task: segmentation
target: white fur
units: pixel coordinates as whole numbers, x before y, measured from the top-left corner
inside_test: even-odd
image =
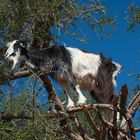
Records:
[[[17,41],[18,40],[13,40],[15,41],[9,42],[8,41],[7,46],[8,48],[5,54],[5,58],[14,62],[13,63],[12,69],[14,69],[18,63],[20,59],[20,51],[19,50],[16,52],[14,53],[17,55],[13,56],[10,56],[14,51],[13,47],[14,45]]]
[[[67,108],[70,108],[75,106],[73,101],[72,100],[69,95],[67,95],[68,101]]]
[[[78,85],[75,86],[77,92],[79,96],[79,98],[77,104],[85,104],[86,102],[86,98],[82,93],[80,90],[80,86]]]
[[[18,57],[20,56],[15,56],[17,57],[10,57],[9,60],[13,60],[13,64],[12,69],[14,69],[15,68],[19,61]]]
[[[93,77],[96,76],[99,67],[101,62],[100,60],[100,56],[98,55],[93,54],[89,53],[86,53],[76,48],[72,48],[68,47],[66,49],[71,53],[72,59],[72,70],[74,74],[77,78],[78,79],[80,79],[89,74],[91,74]],[[80,90],[80,85],[76,85],[75,87],[76,91],[78,94],[79,95],[77,104],[85,104],[86,102],[86,98],[82,93]],[[91,83],[95,82],[87,78],[85,82],[90,85],[93,85]],[[90,87],[92,90],[92,86]]]
[[[77,75],[79,79],[80,78],[88,74],[90,74],[94,76],[96,76],[96,75],[98,71],[98,69],[101,63],[100,58],[100,56],[98,55],[93,54],[89,53],[85,53],[82,51],[76,48],[72,48],[68,47],[65,49],[68,49],[70,52],[72,56],[72,70],[75,75],[76,73],[76,77]]]
[[[117,86],[116,79],[115,78],[120,71],[122,67],[121,65],[113,61],[112,63],[114,63],[116,65],[117,69],[113,74],[112,77],[112,81],[115,88]]]
[[[8,47],[7,52],[6,50],[5,58],[8,58],[10,55],[11,54],[14,52],[13,47],[13,45],[18,41],[16,40],[15,40],[11,42],[8,42],[6,46]]]

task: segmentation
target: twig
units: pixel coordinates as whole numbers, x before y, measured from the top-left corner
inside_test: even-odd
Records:
[[[134,128],[135,132],[140,132],[140,127],[136,128]]]
[[[79,117],[75,115],[75,122],[80,133],[80,134],[84,140],[91,140],[93,138],[89,138],[85,132],[85,131],[82,126],[78,118]]]
[[[35,109],[34,111],[35,107],[36,96],[35,93],[35,88],[37,81],[37,77],[35,77],[35,78],[32,89],[32,107],[33,105],[32,111],[33,123],[34,125],[35,115]]]
[[[132,120],[132,119],[129,113],[125,113],[127,114],[124,114],[124,116],[128,124],[130,132],[130,134],[132,138],[132,140],[136,140],[136,138],[134,126]]]
[[[128,106],[129,114],[133,115],[131,116],[133,117],[136,111],[140,104],[140,89],[137,93],[136,95],[135,93],[135,95]]]
[[[114,108],[113,121],[112,135],[114,136],[114,140],[117,140],[118,133],[117,128],[117,109],[118,97],[114,98],[114,103],[113,101]]]
[[[96,125],[92,119],[91,114],[90,116],[89,111],[84,111],[85,116],[90,126],[93,130],[95,134],[95,138],[97,139],[98,138],[99,139],[100,132]]]

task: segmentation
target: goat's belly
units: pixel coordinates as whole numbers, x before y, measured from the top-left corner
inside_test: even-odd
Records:
[[[95,82],[95,81],[94,77],[89,74],[87,75],[86,75],[82,77],[78,78],[78,83],[80,86],[80,88],[83,88],[89,91],[91,91],[93,89]]]

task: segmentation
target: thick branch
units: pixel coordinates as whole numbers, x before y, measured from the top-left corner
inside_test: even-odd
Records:
[[[126,103],[128,94],[127,85],[123,85],[121,89],[121,95],[120,106],[121,110],[123,108],[125,108]]]
[[[29,116],[27,116],[23,114],[16,114],[18,115],[10,114],[2,114],[4,113],[0,114],[0,120],[9,121],[11,121],[13,119],[33,119]]]
[[[23,78],[23,77],[27,77],[29,76],[32,74],[29,70],[23,70],[23,71],[18,72],[14,74],[4,74],[2,75],[3,78],[2,78],[3,80],[2,81],[0,80],[0,85],[3,84],[8,81],[7,80],[16,80],[16,79]],[[8,79],[6,80],[6,79]]]
[[[105,109],[113,110],[114,109],[112,105],[113,104],[87,104],[82,106],[70,108],[66,111],[69,113],[72,113],[82,111],[84,111],[96,109],[98,108]]]
[[[47,91],[48,91],[49,101],[51,100],[54,101],[55,105],[55,107],[59,116],[64,118],[60,119],[60,125],[63,130],[66,134],[68,136],[72,139],[79,140],[84,140],[83,138],[70,127],[67,120],[68,114],[64,112],[66,111],[65,110],[61,101],[57,95],[54,93],[56,93],[55,90],[52,85],[50,80],[49,80],[47,75],[41,75],[40,78],[42,81]],[[64,113],[62,113],[63,111]]]

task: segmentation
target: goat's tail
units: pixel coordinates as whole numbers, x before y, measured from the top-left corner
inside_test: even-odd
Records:
[[[121,65],[115,62],[111,62],[115,65],[116,69],[113,73],[112,78],[114,87],[118,86],[117,85],[116,82],[116,78],[117,74],[121,71],[122,67]]]

